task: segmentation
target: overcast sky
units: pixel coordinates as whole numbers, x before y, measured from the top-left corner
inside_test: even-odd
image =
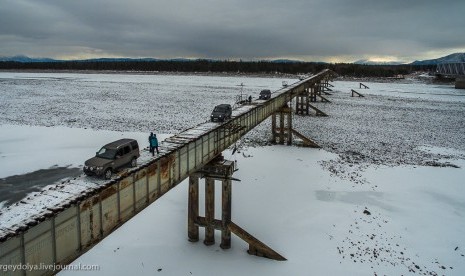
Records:
[[[0,0],[0,56],[26,55],[32,57],[47,57],[69,59],[102,57],[207,58],[230,59],[268,59],[285,58],[312,61],[354,61],[360,59],[409,61],[434,58],[457,52],[465,52],[465,0],[245,0]]]

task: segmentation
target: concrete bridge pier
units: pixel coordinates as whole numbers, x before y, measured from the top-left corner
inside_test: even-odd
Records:
[[[311,85],[309,90],[308,90],[310,102],[317,102],[317,98],[318,98],[323,102],[330,102],[326,97],[321,94],[327,95],[331,95],[328,91],[332,91],[329,87],[328,89],[329,84],[328,79],[324,79],[312,84]]]
[[[292,145],[292,110],[287,104],[282,107],[276,112],[272,114],[272,138],[271,142],[274,143],[282,144],[286,141],[287,145]]]
[[[234,171],[234,162],[225,160],[220,156],[199,171],[189,176],[188,214],[188,240],[196,243],[199,239],[199,226],[205,227],[205,235],[204,244],[208,246],[215,244],[214,229],[222,230],[222,238],[220,247],[224,249],[230,248],[231,240],[231,230],[228,228],[231,221],[231,213],[232,175]],[[222,185],[222,209],[221,220],[215,220],[215,180],[221,181]],[[205,217],[199,216],[199,180],[201,176],[205,179]]]
[[[298,94],[295,99],[296,99],[295,107],[296,111],[296,114],[301,115],[309,115],[309,111],[310,105],[309,106],[310,98],[310,90],[313,88],[311,87],[306,87],[303,91]]]
[[[457,77],[455,81],[455,88],[458,89],[465,89],[465,76],[463,77]]]
[[[319,83],[315,83],[311,85],[309,90],[310,96],[310,101],[312,102],[316,102],[317,100],[317,95],[321,95]]]
[[[232,180],[240,181],[231,177],[235,170],[235,163],[231,161],[226,160],[220,155],[197,172],[189,176],[188,211],[188,240],[196,243],[199,239],[199,227],[205,227],[205,236],[204,245],[212,245],[215,243],[214,234],[214,230],[221,230],[221,242],[220,247],[228,250],[231,246],[231,232],[249,244],[248,254],[278,260],[287,260],[284,257],[250,234],[236,224],[231,220],[232,214]],[[222,207],[221,220],[215,219],[215,195],[214,186],[216,180],[222,182]],[[199,216],[199,178],[205,178],[205,217]]]

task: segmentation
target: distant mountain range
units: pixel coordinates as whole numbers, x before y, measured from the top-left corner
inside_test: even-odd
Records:
[[[214,61],[219,61],[221,60],[209,59],[195,59],[179,58],[167,59],[145,58],[95,58],[93,59],[72,60],[72,61],[83,62],[123,62],[146,61],[148,62],[153,61],[172,61],[183,62],[203,60]],[[413,65],[435,65],[439,63],[465,62],[465,53],[455,53],[447,56],[435,59],[416,61],[409,64]],[[18,56],[6,57],[0,57],[0,62],[19,62],[23,63],[44,62],[65,62],[71,60],[60,60],[48,58],[32,58],[22,55],[16,55]],[[353,62],[354,64],[375,65],[398,65],[405,64],[407,63],[397,61],[385,62],[374,61],[365,59],[364,59]],[[275,60],[268,60],[269,62],[278,63],[300,63],[304,61],[284,59],[277,59]],[[315,62],[318,63],[325,63],[323,62]]]
[[[18,56],[6,57],[0,57],[0,61],[10,61],[27,63],[30,62],[52,62],[56,61],[56,60],[49,58],[32,58],[22,55],[16,55]]]
[[[398,65],[405,64],[405,62],[394,61],[384,62],[378,61],[374,61],[366,59],[361,59],[363,60],[360,60],[353,62],[354,64],[371,65]]]
[[[426,60],[420,61],[415,61],[410,64],[415,65],[435,65],[441,63],[456,63],[465,62],[465,53],[456,53],[448,55],[447,56],[435,59]]]
[[[399,65],[403,64],[418,65],[436,65],[440,63],[450,63],[465,62],[465,53],[456,53],[435,59],[416,61],[409,63],[395,61],[387,62],[383,62],[368,60],[366,59],[355,61],[354,64],[375,65]]]
[[[93,59],[71,60],[62,60],[47,58],[32,58],[22,55],[17,55],[19,56],[5,57],[0,57],[0,61],[5,61],[20,62],[24,63],[39,62],[63,62],[67,61],[90,62],[117,62],[138,61],[156,61],[159,59],[149,58],[136,58],[138,59],[130,58],[97,58]],[[172,59],[175,60],[179,60],[177,59]],[[188,59],[184,59],[182,60],[186,60]]]
[[[23,63],[44,62],[64,62],[68,61],[87,62],[123,62],[146,61],[148,62],[153,61],[166,61],[183,62],[203,60],[212,61],[212,62],[217,61],[221,61],[223,60],[209,59],[198,59],[178,58],[168,59],[146,58],[95,58],[91,59],[69,60],[63,60],[47,58],[32,58],[22,55],[16,55],[18,56],[4,57],[0,57],[0,62],[19,62]],[[284,59],[277,59],[275,60],[269,60],[269,62],[280,63],[299,63],[303,61]]]

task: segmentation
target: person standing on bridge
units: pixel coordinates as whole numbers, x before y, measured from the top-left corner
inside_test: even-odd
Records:
[[[148,138],[149,144],[149,149],[150,153],[152,153],[153,156],[154,154],[153,149],[151,141],[153,136],[153,132],[151,132]]]
[[[157,154],[159,154],[158,144],[158,140],[155,133],[154,135],[153,132],[151,132],[149,137],[150,151],[152,154],[152,156],[154,156],[154,152],[156,148]]]

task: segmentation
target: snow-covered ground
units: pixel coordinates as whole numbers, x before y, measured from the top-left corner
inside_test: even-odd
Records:
[[[231,250],[221,250],[218,245],[207,247],[200,242],[192,244],[187,241],[187,184],[181,184],[146,209],[74,262],[100,265],[100,272],[62,271],[63,275],[85,274],[126,275],[130,273],[140,275],[228,275],[247,274],[270,275],[415,275],[465,275],[465,219],[465,192],[463,184],[465,177],[465,93],[450,86],[396,83],[367,83],[369,90],[358,89],[358,82],[337,81],[330,103],[316,103],[329,117],[294,117],[294,127],[324,146],[321,150],[281,146],[252,147],[266,140],[270,127],[267,120],[244,138],[240,153],[225,152],[226,158],[238,160],[239,170],[234,176],[243,181],[233,183],[233,221],[286,257],[289,261],[279,262],[247,255],[245,243],[234,237]],[[261,89],[277,90],[283,79],[241,77],[81,74],[0,73],[0,178],[58,166],[78,167],[103,144],[123,136],[136,138],[144,146],[149,131],[172,134],[206,120],[214,104],[226,102],[232,103],[243,82],[245,94],[257,95]],[[350,88],[366,94],[366,98],[350,98]],[[37,150],[36,142],[44,146]]]
[[[215,105],[225,103],[233,104],[242,87],[243,93],[258,97],[260,90],[265,89],[275,90],[281,87],[282,78],[190,76],[176,75],[110,74],[74,74],[16,73],[0,72],[0,123],[52,126],[61,126],[122,131],[134,131],[145,132],[149,129],[154,129],[158,133],[176,133],[209,119],[211,111]],[[292,83],[298,80],[283,79]]]

